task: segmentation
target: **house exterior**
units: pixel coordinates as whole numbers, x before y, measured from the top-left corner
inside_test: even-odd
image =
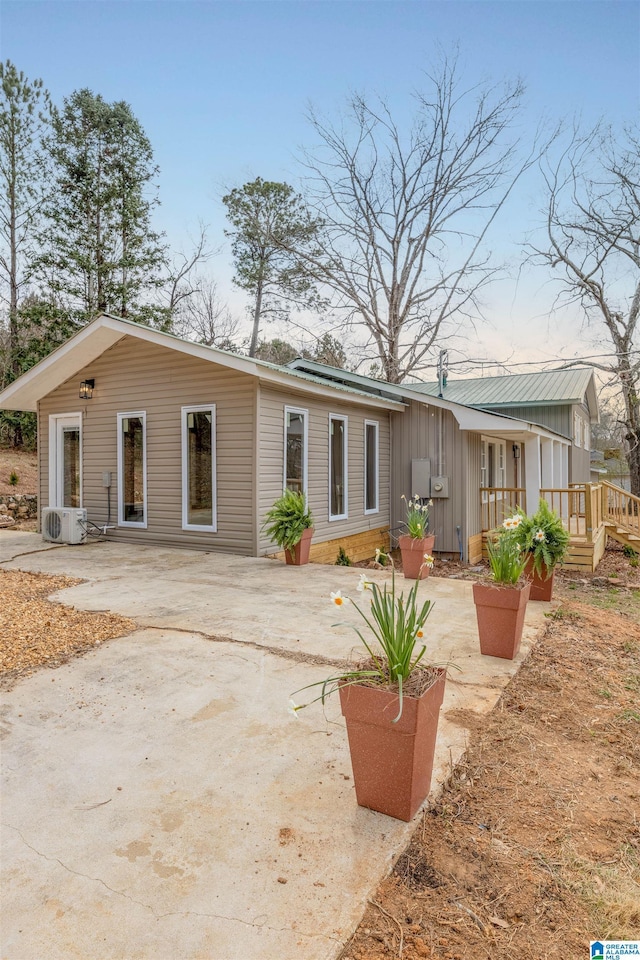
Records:
[[[591,425],[599,421],[594,369],[578,367],[562,370],[448,381],[441,391],[443,397],[461,404],[515,418],[535,422],[552,430],[570,441],[568,468],[568,483],[589,483],[590,474]],[[438,383],[426,383],[414,386],[426,395],[437,396],[440,389]]]
[[[106,529],[106,537],[140,543],[178,546],[251,556],[269,555],[277,550],[263,532],[264,515],[285,487],[305,491],[316,522],[311,559],[333,562],[341,545],[353,559],[367,558],[401,532],[404,509],[401,494],[432,498],[431,527],[437,535],[436,550],[475,560],[482,537],[482,488],[516,486],[526,490],[527,502],[536,503],[541,486],[567,486],[571,439],[548,426],[431,395],[422,384],[393,385],[301,359],[284,368],[186,341],[103,314],[0,394],[0,408],[37,411],[40,473],[39,507],[86,507],[88,520]]]

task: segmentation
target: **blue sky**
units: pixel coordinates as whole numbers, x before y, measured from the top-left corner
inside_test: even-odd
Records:
[[[296,183],[296,151],[313,140],[304,114],[309,101],[329,116],[337,116],[344,97],[353,89],[380,93],[388,98],[399,118],[410,118],[410,92],[418,87],[440,44],[448,52],[457,45],[466,80],[472,83],[487,79],[499,82],[520,76],[528,87],[522,132],[534,128],[543,114],[553,118],[579,116],[589,126],[601,117],[617,122],[637,116],[640,100],[640,3],[579,0],[512,2],[420,2],[385,2],[337,0],[218,2],[183,0],[78,0],[74,2],[2,0],[0,7],[1,59],[9,58],[30,77],[41,77],[57,103],[74,90],[85,86],[109,100],[126,99],[148,134],[161,170],[158,227],[179,247],[201,219],[210,225],[212,241],[221,243],[224,218],[219,199],[224,190],[258,176]],[[513,257],[514,277],[495,287],[488,305],[498,332],[493,353],[536,351],[545,322],[531,320],[546,312],[550,294],[541,276],[515,282],[519,240],[532,225],[541,202],[535,177],[521,184],[507,215],[494,232],[493,247]],[[230,295],[230,255],[224,251],[210,266]],[[564,339],[576,335],[567,319]]]

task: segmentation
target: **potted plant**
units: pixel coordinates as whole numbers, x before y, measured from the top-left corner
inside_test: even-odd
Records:
[[[390,584],[377,585],[362,575],[357,589],[371,598],[369,609],[337,592],[331,595],[334,604],[341,607],[349,601],[371,634],[369,639],[357,625],[350,623],[364,645],[368,657],[354,667],[304,689],[321,686],[321,695],[310,702],[323,701],[332,692],[339,690],[342,711],[346,722],[357,801],[359,805],[405,821],[411,820],[429,793],[440,709],[443,700],[446,669],[424,663],[425,645],[421,644],[425,623],[432,607],[432,601],[418,602],[418,580],[412,587],[407,598],[396,590],[395,570]],[[290,708],[294,714],[308,704],[297,705],[292,700]]]
[[[263,527],[271,539],[284,549],[286,563],[299,565],[308,563],[311,539],[313,534],[313,517],[307,505],[305,493],[286,489],[273,505],[266,515]]]
[[[400,536],[398,542],[402,557],[403,573],[406,579],[422,579],[428,576],[434,564],[424,564],[425,554],[431,557],[436,536],[428,534],[429,509],[432,504],[431,500],[425,503],[416,495],[407,501],[403,493],[402,498],[406,503],[406,518],[404,523],[408,532]]]
[[[564,560],[569,546],[570,536],[557,513],[551,509],[545,499],[541,497],[537,512],[528,517],[520,509],[513,517],[520,519],[515,531],[521,549],[526,557],[525,574],[532,579],[530,599],[550,601],[552,596],[555,567]]]
[[[530,582],[523,578],[526,559],[522,552],[516,534],[517,518],[507,518],[495,539],[486,541],[491,572],[491,583],[474,583],[473,592],[482,654],[507,659],[514,659],[520,647],[527,601],[530,593]]]

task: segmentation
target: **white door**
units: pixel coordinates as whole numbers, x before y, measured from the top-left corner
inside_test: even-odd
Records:
[[[49,507],[80,507],[82,503],[82,464],[81,419],[80,413],[50,417]]]

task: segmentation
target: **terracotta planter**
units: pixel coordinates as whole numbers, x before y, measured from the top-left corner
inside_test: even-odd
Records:
[[[403,572],[405,578],[412,579],[424,579],[429,576],[430,568],[424,562],[424,554],[432,555],[435,539],[434,535],[423,538],[413,538],[407,535],[401,535],[398,541],[402,556]]]
[[[481,654],[511,660],[518,654],[522,636],[526,606],[530,592],[529,582],[524,587],[474,583],[473,592],[479,632]]]
[[[286,564],[293,565],[300,565],[309,563],[309,556],[311,541],[314,532],[314,528],[306,528],[303,533],[301,539],[292,550],[285,549],[285,558]]]
[[[538,601],[549,601],[552,599],[555,568],[549,573],[547,567],[543,563],[542,572],[542,578],[535,570],[532,556],[527,561],[525,568],[525,575],[531,579],[531,584],[530,599]]]
[[[340,692],[342,712],[346,721],[357,802],[362,806],[404,821],[411,820],[428,794],[430,789],[439,715],[444,693],[446,670],[438,668],[436,681],[419,698],[403,697],[403,714],[397,723],[392,722],[399,710],[399,696],[383,688],[363,685],[341,685]]]

